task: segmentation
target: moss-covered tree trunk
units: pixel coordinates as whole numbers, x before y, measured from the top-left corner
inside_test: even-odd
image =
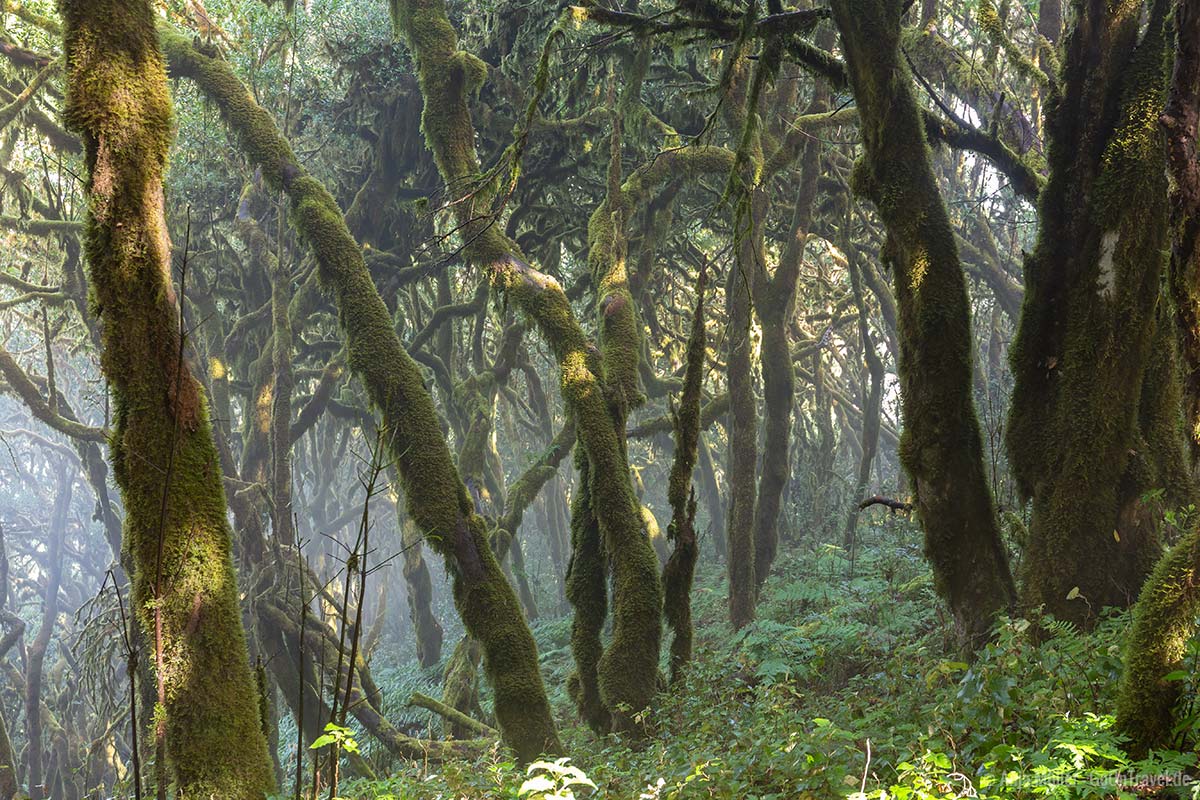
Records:
[[[85,144],[89,212],[84,240],[92,286],[103,323],[102,369],[112,389],[115,412],[111,450],[114,472],[126,503],[125,548],[132,554],[134,599],[142,625],[152,632],[158,616],[163,702],[156,715],[165,725],[167,755],[179,798],[262,798],[272,785],[271,765],[260,723],[255,682],[249,666],[230,551],[231,538],[223,489],[204,399],[182,356],[177,300],[172,285],[171,251],[164,218],[163,176],[172,130],[172,114],[153,4],[147,0],[62,0],[67,80],[66,121]]]
[[[1200,606],[1200,526],[1195,526],[1159,561],[1143,588],[1133,611],[1134,621],[1126,645],[1125,659],[1117,703],[1117,728],[1130,738],[1133,752],[1142,756],[1150,749],[1177,746],[1174,715],[1184,683],[1165,679],[1168,674],[1182,668],[1187,642],[1194,637]],[[1197,161],[1196,139],[1200,118],[1200,9],[1193,3],[1178,3],[1175,13],[1176,51],[1168,101],[1161,122],[1167,137],[1168,168],[1173,179],[1169,198],[1172,233],[1170,283],[1176,303],[1176,318],[1184,363],[1184,394],[1193,456],[1198,452],[1197,426],[1200,403],[1200,216],[1200,165]],[[1156,355],[1164,348],[1162,330],[1155,345]]]
[[[961,642],[975,646],[988,635],[994,616],[1012,604],[1014,590],[983,465],[981,435],[971,396],[972,343],[968,297],[951,226],[933,175],[920,112],[913,93],[912,78],[899,49],[900,19],[906,4],[900,0],[835,0],[832,5],[861,122],[864,156],[853,177],[856,192],[872,200],[889,233],[883,255],[892,268],[899,314],[899,365],[904,423],[900,458],[912,482],[937,590],[950,606]]]
[[[727,379],[730,401],[728,441],[727,481],[729,489],[727,526],[729,593],[730,624],[739,629],[754,621],[757,597],[755,539],[754,529],[758,451],[757,408],[752,367],[753,354],[751,284],[757,265],[766,257],[762,245],[766,205],[756,193],[739,203],[734,223],[738,238],[735,261],[730,265],[726,285],[726,298],[728,326]]]
[[[1183,470],[1178,410],[1170,406],[1177,378],[1170,369],[1151,370],[1166,245],[1167,217],[1163,143],[1158,121],[1165,88],[1165,0],[1156,0],[1141,38],[1143,3],[1125,3],[1115,10],[1096,0],[1084,3],[1066,40],[1059,94],[1048,97],[1046,125],[1050,174],[1041,199],[1038,242],[1026,262],[1026,289],[1020,325],[1011,352],[1015,382],[1006,443],[1021,495],[1033,501],[1025,568],[1025,603],[1042,606],[1058,617],[1089,625],[1103,606],[1131,604],[1160,553],[1154,505],[1142,502],[1146,491],[1166,488],[1165,502],[1175,504],[1189,494],[1189,480]]]
[[[397,27],[405,35],[417,61],[418,79],[424,99],[422,127],[443,179],[457,201],[453,205],[467,257],[486,271],[495,286],[539,327],[559,365],[562,394],[576,419],[581,454],[588,460],[587,481],[579,493],[588,495],[595,520],[572,528],[598,534],[611,567],[613,636],[596,664],[596,681],[607,715],[588,715],[621,728],[632,727],[633,715],[649,705],[656,691],[661,630],[662,591],[657,559],[647,537],[630,478],[624,446],[624,430],[616,425],[613,404],[630,403],[627,363],[631,356],[636,367],[636,343],[630,357],[626,336],[610,337],[614,347],[602,355],[581,330],[561,285],[527,264],[516,244],[496,226],[491,207],[496,194],[494,184],[482,181],[468,99],[487,76],[487,66],[472,54],[460,50],[442,0],[402,0],[395,5]],[[628,330],[629,320],[621,299],[629,289],[612,286],[605,289],[614,299],[601,309],[605,323]],[[574,554],[572,573],[583,573],[578,553]],[[606,366],[611,360],[615,380],[607,379]],[[598,631],[604,617],[588,623]]]
[[[697,459],[700,428],[700,413],[705,363],[707,355],[705,320],[705,293],[707,286],[707,273],[702,266],[696,285],[697,298],[688,342],[684,384],[675,418],[675,451],[670,473],[667,493],[672,512],[667,537],[673,546],[663,571],[664,595],[664,615],[673,633],[670,651],[671,681],[678,680],[692,655],[693,631],[691,608],[691,590],[699,551],[695,527],[697,505],[692,480]]]
[[[212,100],[242,143],[251,162],[260,167],[267,184],[289,196],[292,221],[301,240],[313,250],[321,280],[334,297],[347,346],[349,367],[361,380],[380,416],[383,436],[398,473],[409,513],[432,547],[445,559],[452,581],[455,604],[468,633],[480,641],[485,672],[493,688],[496,717],[504,740],[523,761],[560,748],[538,666],[536,643],[522,617],[517,599],[490,547],[485,521],[477,514],[442,434],[438,414],[415,362],[402,347],[389,314],[369,275],[360,246],[354,241],[333,196],[314,178],[305,172],[268,113],[257,104],[226,61],[201,53],[186,36],[164,29],[161,35],[173,74],[190,77],[205,96]]]

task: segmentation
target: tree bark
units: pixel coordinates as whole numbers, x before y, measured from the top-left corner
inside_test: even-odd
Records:
[[[832,7],[846,57],[847,70],[859,110],[865,157],[854,175],[854,190],[872,200],[889,233],[883,255],[892,268],[899,314],[899,365],[904,423],[900,457],[912,482],[937,590],[950,606],[961,643],[974,649],[989,636],[995,615],[1010,607],[1015,592],[983,467],[981,435],[971,396],[972,345],[969,302],[953,233],[932,172],[921,114],[913,93],[912,78],[899,50],[900,20],[905,4],[899,0],[834,0]]]
[[[180,797],[262,798],[273,783],[241,621],[224,492],[204,398],[184,359],[164,213],[163,176],[172,129],[170,96],[156,30],[156,11],[148,0],[62,0],[67,84],[66,122],[84,140],[89,215],[85,237],[92,287],[103,322],[101,367],[114,395],[115,417],[110,456],[126,507],[125,546],[132,555],[134,603],[143,626],[154,632],[157,616],[165,703],[160,710],[171,772]]]
[[[1182,466],[1183,436],[1168,398],[1177,395],[1177,378],[1170,369],[1152,369],[1167,232],[1167,195],[1163,142],[1157,119],[1163,101],[1166,1],[1154,0],[1148,25],[1139,41],[1143,3],[1134,3],[1114,13],[1094,2],[1086,3],[1066,39],[1061,93],[1046,115],[1050,176],[1041,198],[1038,242],[1026,262],[1026,291],[1020,325],[1010,353],[1015,380],[1006,438],[1010,463],[1022,498],[1033,502],[1025,564],[1024,602],[1085,626],[1095,623],[1100,608],[1132,604],[1161,551],[1153,504],[1142,503],[1147,490],[1167,487],[1166,503],[1184,502],[1191,488]]]

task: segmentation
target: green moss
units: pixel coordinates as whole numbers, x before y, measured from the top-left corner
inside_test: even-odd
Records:
[[[1025,578],[1025,602],[1086,625],[1094,621],[1093,609],[1132,602],[1160,551],[1159,536],[1140,497],[1164,476],[1178,474],[1179,444],[1160,412],[1145,414],[1145,401],[1178,391],[1173,373],[1155,366],[1155,354],[1167,357],[1169,349],[1154,346],[1167,227],[1163,144],[1157,121],[1165,86],[1166,2],[1155,2],[1144,36],[1137,41],[1136,10],[1081,22],[1067,39],[1068,66],[1096,45],[1090,37],[1105,36],[1104,65],[1085,70],[1071,65],[1064,76],[1063,94],[1047,118],[1050,177],[1042,199],[1040,239],[1026,263],[1027,287],[1020,327],[1011,354],[1016,381],[1007,437],[1009,456],[1021,491],[1033,500]],[[1087,602],[1066,600],[1075,589]]]
[[[1131,752],[1142,757],[1152,748],[1171,748],[1176,742],[1174,713],[1183,683],[1164,679],[1168,674],[1182,667],[1188,642],[1196,632],[1195,620],[1200,611],[1200,527],[1195,527],[1161,560],[1146,583],[1134,608],[1134,623],[1125,647],[1125,665],[1120,684],[1117,707],[1117,728],[1131,738]]]
[[[483,715],[480,703],[478,680],[478,665],[482,655],[479,643],[468,636],[463,636],[459,641],[446,665],[443,676],[443,691],[442,702],[454,709],[474,719],[481,719]],[[448,721],[446,725],[448,736],[460,739],[470,738],[472,731],[464,726]]]
[[[153,631],[156,609],[162,622],[164,702],[167,754],[179,797],[262,798],[273,783],[252,672],[249,665],[231,557],[231,535],[208,415],[199,385],[179,362],[179,335],[163,206],[162,180],[172,131],[171,105],[155,28],[156,13],[148,0],[63,2],[68,97],[64,117],[85,143],[89,213],[84,241],[92,287],[104,318],[102,368],[112,388],[115,412],[111,456],[126,508],[124,547],[133,560],[133,600],[143,627]]]
[[[846,53],[849,74],[860,115],[865,154],[855,171],[853,188],[873,201],[889,233],[882,256],[893,270],[899,317],[899,368],[904,426],[899,456],[912,482],[937,590],[950,606],[961,639],[966,646],[978,645],[988,634],[995,614],[1011,605],[1014,590],[983,466],[982,439],[971,396],[972,346],[968,297],[950,223],[931,168],[921,114],[913,94],[912,79],[899,50],[901,6],[879,0],[837,0],[832,7]]]
[[[217,107],[270,187],[286,192],[291,202],[291,221],[301,241],[313,251],[322,283],[335,301],[347,347],[349,367],[362,382],[381,419],[383,433],[400,479],[408,512],[432,548],[445,558],[452,581],[455,603],[467,631],[481,643],[485,673],[493,688],[498,726],[505,741],[523,761],[560,748],[538,667],[536,647],[514,595],[489,545],[484,521],[477,514],[442,434],[438,414],[417,366],[399,342],[390,316],[371,279],[360,248],[354,240],[336,203],[322,184],[303,170],[266,111],[257,105],[226,62],[200,54],[182,35],[166,28],[160,33],[173,75],[188,76]]]
[[[735,206],[733,224],[737,239],[735,267],[729,270],[725,288],[729,334],[728,339],[727,374],[730,402],[728,430],[728,467],[729,503],[727,529],[730,621],[738,629],[754,620],[757,605],[755,534],[754,528],[758,458],[758,424],[752,364],[754,345],[752,329],[752,283],[757,263],[765,263],[764,230],[766,218],[765,198],[761,192],[741,193]]]
[[[638,712],[648,706],[655,692],[661,623],[661,589],[655,556],[645,534],[629,478],[621,424],[614,418],[600,358],[575,319],[566,295],[556,281],[527,265],[517,247],[489,217],[496,187],[492,179],[481,185],[468,99],[472,88],[443,0],[408,0],[402,2],[398,19],[414,55],[424,101],[422,128],[446,186],[455,194],[468,184],[473,188],[472,202],[454,205],[467,257],[491,276],[493,284],[537,325],[559,363],[562,395],[575,417],[581,450],[589,464],[589,490],[602,545],[612,565],[614,627],[612,644],[599,660],[597,669],[600,698],[610,711],[622,706]],[[624,327],[613,339],[625,343],[629,328]],[[612,718],[620,728],[631,718],[621,715]],[[629,318],[622,317],[617,324],[627,327]],[[636,366],[636,346],[631,359]]]
[[[592,505],[586,456],[576,455],[576,461],[580,471],[580,488],[574,495],[571,511],[571,555],[566,576],[566,595],[575,612],[572,624],[571,646],[576,668],[569,680],[569,691],[584,722],[597,732],[608,730],[610,715],[601,698],[599,683],[598,666],[603,650],[600,636],[608,613],[606,583],[607,577],[599,530]]]

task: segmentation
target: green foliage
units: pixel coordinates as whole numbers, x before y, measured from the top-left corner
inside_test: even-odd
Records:
[[[563,728],[563,743],[574,764],[599,788],[589,793],[560,781],[577,773],[543,771],[538,774],[579,796],[635,800],[707,798],[832,798],[937,800],[970,794],[987,799],[1133,797],[1131,783],[1176,779],[1195,768],[1194,754],[1166,751],[1132,758],[1112,718],[1129,612],[1107,611],[1091,632],[1037,613],[998,622],[994,638],[970,665],[960,660],[911,523],[861,528],[861,551],[853,566],[841,549],[830,545],[786,553],[762,591],[759,619],[735,635],[725,620],[725,579],[718,564],[700,564],[694,596],[698,646],[692,665],[647,715],[646,728],[659,733],[638,745],[597,736],[579,721]],[[449,763],[371,783],[350,783],[346,797],[497,798],[516,800],[531,776],[493,754],[476,763]],[[561,687],[572,668],[567,620],[546,620],[533,628],[550,687]],[[1184,684],[1184,697],[1195,696],[1200,647],[1193,643],[1182,670],[1166,677]],[[550,696],[557,710],[574,720],[569,698],[560,689]],[[1191,736],[1198,719],[1186,702],[1178,711]],[[383,671],[385,696],[404,672]]]
[[[329,722],[324,726],[324,733],[320,736],[310,745],[309,749],[318,750],[333,746],[348,753],[359,753],[359,746],[352,729]]]
[[[580,769],[569,764],[569,759],[564,757],[551,762],[537,761],[530,765],[527,771],[530,776],[522,783],[517,796],[531,800],[575,800],[575,787],[588,787],[594,790],[596,786]]]

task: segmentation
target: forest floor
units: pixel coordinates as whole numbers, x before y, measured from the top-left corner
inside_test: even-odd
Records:
[[[453,798],[752,798],[763,800],[800,798],[1129,797],[1146,795],[1163,783],[1188,781],[1196,762],[1195,754],[1170,752],[1135,762],[1124,753],[1111,718],[1128,615],[1111,612],[1087,635],[1049,619],[1003,620],[996,638],[970,666],[958,655],[921,552],[919,531],[897,516],[876,527],[862,526],[863,545],[853,564],[840,547],[788,544],[760,599],[758,621],[735,635],[726,620],[724,576],[718,564],[702,568],[694,591],[697,653],[685,681],[665,692],[648,722],[657,733],[641,744],[597,737],[578,723],[564,688],[571,668],[569,617],[541,620],[535,626],[545,676],[570,761],[596,785],[595,791],[578,785],[553,793],[572,773],[544,768],[533,772],[546,778],[519,791],[529,775],[496,750],[479,761],[397,767],[392,778],[343,784],[343,798],[446,800]],[[405,666],[375,668],[394,719],[416,719],[402,704],[413,689],[437,692],[438,673]],[[1195,721],[1181,732],[1181,746],[1194,742]]]

